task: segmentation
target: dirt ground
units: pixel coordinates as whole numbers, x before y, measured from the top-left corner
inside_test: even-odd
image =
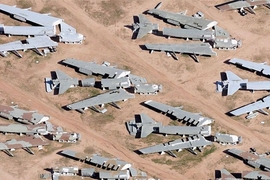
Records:
[[[218,131],[239,135],[243,137],[243,143],[235,147],[246,151],[252,146],[262,153],[268,150],[270,141],[267,133],[270,129],[270,122],[268,116],[261,115],[250,121],[245,120],[244,116],[238,117],[229,117],[225,113],[235,108],[249,103],[269,94],[268,92],[261,92],[251,93],[247,91],[239,91],[231,97],[222,97],[221,94],[215,92],[215,81],[220,80],[220,73],[229,70],[244,78],[251,80],[267,80],[267,77],[260,77],[255,74],[224,63],[225,60],[235,57],[260,62],[268,62],[270,53],[268,45],[270,38],[269,8],[259,6],[255,15],[249,14],[244,17],[233,11],[225,12],[219,11],[213,6],[222,2],[222,0],[211,1],[207,0],[180,1],[174,0],[164,1],[161,9],[178,12],[188,9],[188,16],[200,11],[205,14],[205,18],[217,21],[221,27],[229,31],[232,36],[243,41],[242,47],[233,51],[216,50],[218,57],[199,57],[200,63],[194,62],[190,57],[178,55],[180,60],[176,61],[161,52],[150,54],[138,46],[146,43],[173,42],[185,42],[180,39],[168,39],[150,34],[139,40],[131,40],[132,30],[124,26],[133,24],[133,17],[155,6],[159,1],[155,0],[151,1],[109,0],[105,1],[91,0],[66,0],[62,1],[42,0],[25,1],[21,0],[2,0],[6,4],[26,8],[31,6],[33,11],[45,13],[50,13],[54,16],[63,18],[65,22],[76,28],[78,32],[86,36],[86,40],[80,45],[59,44],[58,51],[45,57],[41,57],[30,51],[22,52],[23,58],[19,58],[12,54],[5,58],[1,58],[0,69],[0,102],[5,105],[17,104],[21,107],[31,110],[37,110],[41,113],[51,116],[51,122],[62,127],[67,130],[81,133],[82,141],[77,144],[66,145],[53,142],[47,147],[40,151],[33,148],[35,155],[31,155],[23,150],[18,150],[14,153],[15,157],[10,157],[1,152],[0,180],[14,179],[33,180],[39,179],[39,174],[46,172],[45,168],[65,166],[72,166],[87,167],[87,165],[63,157],[56,153],[64,149],[69,149],[89,153],[99,153],[107,156],[116,157],[132,163],[135,167],[147,172],[152,177],[164,180],[195,179],[214,179],[215,170],[225,168],[233,172],[241,172],[245,170],[253,170],[242,162],[226,155],[223,151],[233,146],[222,146],[216,143],[211,147],[206,148],[207,153],[195,156],[185,151],[177,153],[178,158],[173,158],[166,155],[161,156],[156,154],[144,156],[136,154],[134,150],[177,138],[152,135],[146,140],[135,139],[129,135],[123,122],[133,119],[135,114],[146,113],[157,121],[161,121],[165,124],[169,124],[172,120],[165,116],[143,107],[140,103],[150,99],[174,105],[183,105],[185,109],[194,112],[199,112],[216,120],[212,127],[213,134]],[[73,69],[57,64],[61,60],[71,57],[87,61],[95,61],[101,63],[106,60],[119,67],[130,69],[132,73],[146,78],[149,83],[163,84],[163,92],[155,96],[146,96],[136,95],[136,98],[120,103],[121,111],[109,105],[107,114],[98,114],[90,110],[83,114],[73,111],[66,111],[60,107],[90,96],[98,92],[93,88],[75,88],[59,96],[51,94],[45,92],[44,78],[50,76],[50,72],[59,69],[71,76],[83,79],[88,77],[77,73]],[[4,25],[19,25],[23,24],[11,19],[6,15],[0,13],[0,19]],[[172,26],[147,14],[147,16],[152,22],[159,23],[160,30]],[[10,37],[0,36],[0,43],[21,39],[24,37]],[[16,137],[16,135],[2,136],[0,138],[2,141]],[[6,119],[1,119],[1,123],[6,123]]]

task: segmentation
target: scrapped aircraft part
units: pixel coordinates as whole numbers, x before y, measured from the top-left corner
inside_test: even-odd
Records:
[[[108,170],[116,171],[121,170],[126,170],[131,167],[131,164],[127,162],[120,160],[116,158],[108,158],[100,156],[101,155],[93,154],[91,155],[83,153],[78,153],[72,150],[64,150],[60,152],[62,155],[71,157],[77,159],[82,160],[87,163],[91,163],[96,164],[96,165],[102,167],[100,168],[105,168]]]
[[[78,60],[71,58],[61,61],[65,64],[71,66],[72,66],[76,68],[82,73],[89,75],[95,74],[98,75],[107,76],[110,78],[119,78],[127,76],[129,73],[130,75],[130,71],[123,70],[115,68],[111,66],[105,66],[97,64],[93,62],[87,62]]]
[[[119,89],[117,90],[113,90],[87,99],[78,102],[72,103],[74,104],[67,105],[67,108],[73,110],[83,109],[87,107],[91,107],[92,108],[96,106],[101,104],[112,103],[123,100],[136,97],[135,96],[135,95],[129,93],[123,89]]]
[[[53,83],[51,78],[45,78],[45,88],[47,93],[53,92],[52,91]]]
[[[82,44],[83,40],[85,40],[85,37],[81,34],[76,32],[76,29],[73,27],[64,22],[61,22],[60,25],[60,31],[61,31],[59,35],[60,38],[59,39],[60,42],[69,43],[78,44]]]
[[[145,84],[141,84],[137,83],[139,84],[135,84],[134,89],[134,93],[143,94],[157,94],[157,93],[162,91],[162,85],[151,84],[143,83]]]
[[[82,168],[81,171],[81,176],[84,177],[93,177],[95,173],[95,168]]]
[[[140,114],[139,117],[141,118],[137,119],[135,115],[135,119],[130,121],[126,122],[127,128],[130,134],[138,138],[142,138],[146,137],[153,132],[154,133],[162,134],[169,135],[167,134],[184,135],[195,135],[200,134],[204,136],[208,136],[211,135],[211,126],[198,126],[200,127],[192,126],[163,126],[161,122],[157,122],[155,121],[147,115],[145,114]]]
[[[260,5],[264,5],[269,4],[269,1],[267,0],[245,0],[241,1],[231,1],[214,6],[220,10],[224,11],[231,10],[239,10],[239,13],[244,16],[245,15],[247,14],[245,10],[244,11],[245,7],[250,13],[255,14],[256,14],[254,10],[253,10],[256,6]]]
[[[55,176],[74,176],[78,174],[79,172],[79,168],[77,167],[63,167],[59,168],[57,167],[52,169],[53,175],[53,176],[57,175]]]
[[[230,111],[230,115],[231,114],[235,116],[239,116],[246,113],[250,113],[248,114],[254,113],[254,111],[257,111],[263,114],[267,115],[269,114],[262,109],[264,108],[268,108],[270,105],[270,96],[267,96],[262,99],[255,102],[241,107],[232,111]]]
[[[248,151],[244,151],[237,149],[233,148],[228,150],[227,149],[226,153],[233,156],[233,157],[237,157],[242,159],[244,163],[249,165],[255,168],[258,168],[267,171],[269,171],[270,167],[270,159],[262,155],[258,155],[256,152]]]
[[[152,153],[169,151],[181,149],[195,148],[199,147],[201,148],[212,144],[212,142],[207,140],[201,135],[199,135],[195,136],[189,137],[185,139],[180,139],[168,142],[169,143],[164,143],[157,145],[141,149],[137,150],[143,154],[147,154]]]
[[[0,45],[0,52],[5,55],[7,54],[3,53],[4,52],[12,52],[18,56],[18,57],[22,57],[17,51],[21,50],[24,51],[28,49],[31,49],[40,55],[44,55],[37,49],[40,48],[50,48],[52,49],[59,45],[58,44],[50,39],[48,36],[35,36],[37,37],[32,37],[22,41],[16,41]]]
[[[2,33],[11,36],[9,35],[22,36],[41,36],[46,35],[50,37],[54,36],[55,34],[54,27],[52,26],[42,26],[44,27],[38,26],[6,26],[2,25],[1,27],[3,30],[3,32]]]
[[[185,15],[185,13],[175,13],[167,11],[160,10],[159,8],[155,8],[147,11],[148,14],[153,14],[151,15],[157,16],[164,19],[169,23],[180,26],[180,25],[187,26],[197,29],[204,30],[211,28],[216,25],[217,25],[217,22],[215,21],[208,20],[203,18],[199,18]],[[160,4],[159,3],[157,7],[159,7]]]
[[[122,170],[120,171],[116,171],[118,172],[112,171],[100,171],[99,174],[99,178],[102,179],[130,179],[130,177],[129,170]]]
[[[19,8],[13,6],[3,5],[5,4],[0,4],[0,10],[5,12],[11,15],[16,19],[24,22],[28,21],[42,26],[55,26],[59,24],[63,21],[62,19],[46,15]]]
[[[166,36],[173,37],[186,38],[184,39],[192,38],[194,40],[202,40],[200,39],[207,40],[213,40],[215,38],[212,31],[206,31],[195,29],[191,29],[173,28],[164,28],[163,31],[163,35]]]
[[[245,179],[252,179],[257,180],[255,179],[265,180],[270,179],[270,172],[260,171],[243,171],[242,173],[242,177]]]
[[[81,140],[81,135],[79,133],[71,132],[56,132],[54,133],[53,134],[53,140],[55,141],[67,143],[75,143],[80,140]]]
[[[116,78],[110,79],[101,79],[101,87],[103,90],[107,89],[109,90],[123,88],[127,88],[131,86],[131,83],[128,77],[123,77],[119,78],[115,79]]]
[[[153,50],[169,52],[177,52],[185,54],[205,55],[212,56],[216,56],[217,54],[217,53],[213,51],[211,45],[207,43],[184,43],[180,44],[145,44],[145,47],[149,50]]]
[[[228,61],[228,62],[234,64],[238,66],[242,66],[243,67],[254,71],[261,72],[263,74],[267,76],[270,75],[270,66],[266,65],[266,63],[261,63],[251,62],[249,61],[236,58],[233,58]]]
[[[146,78],[141,77],[136,75],[130,74],[128,76],[130,80],[131,84],[135,85],[138,84],[147,83],[147,82]]]
[[[48,125],[49,126],[52,124],[49,122],[45,122],[45,124],[30,125],[18,124],[0,125],[0,132],[7,133],[15,133],[22,134],[33,135],[35,134],[46,135],[50,133],[49,131],[51,131],[54,129],[48,129]]]
[[[89,78],[81,80],[81,83],[82,87],[94,87],[95,83],[95,78]]]
[[[59,89],[58,94],[62,94],[69,89],[69,88],[78,86],[79,83],[77,78],[73,78],[66,74],[60,70],[57,70],[55,71],[56,75],[56,79],[51,80],[53,81],[53,89],[57,88]]]
[[[234,49],[241,47],[242,43],[242,41],[238,40],[240,41],[238,41],[234,39],[229,38],[221,39],[216,38],[214,41],[213,47],[219,49],[231,50]]]
[[[12,139],[7,141],[4,143],[0,143],[0,149],[1,151],[5,151],[8,154],[12,156],[14,156],[10,151],[10,150],[14,150],[20,148],[22,148],[29,152],[29,153],[34,154],[32,150],[28,148],[33,147],[41,147],[44,145],[49,145],[49,143],[48,142],[43,140],[40,136],[34,135],[36,136],[24,136],[16,139]]]
[[[235,145],[241,143],[242,143],[242,138],[243,137],[234,135],[226,134],[222,134],[217,132],[215,135],[214,140],[215,142],[219,142],[221,144],[231,144]]]
[[[183,121],[188,124],[196,126],[202,126],[211,124],[213,121],[212,119],[205,117],[202,116],[198,114],[185,111],[178,107],[174,107],[164,104],[150,100],[146,101],[145,100],[144,104],[159,111],[166,113],[166,115],[172,116],[178,119]]]
[[[137,31],[138,29],[138,33],[136,38],[138,39],[144,37],[146,34],[151,33],[154,31],[158,31],[159,27],[158,28],[158,24],[151,23],[143,14],[139,14],[138,19],[139,17],[139,23],[136,23],[132,24],[133,28],[133,32]]]
[[[21,122],[33,124],[38,124],[46,121],[49,120],[50,117],[36,112],[35,111],[31,111],[23,110],[16,107],[18,106],[8,106],[0,105],[0,116],[4,117],[10,120],[10,119],[14,119]]]

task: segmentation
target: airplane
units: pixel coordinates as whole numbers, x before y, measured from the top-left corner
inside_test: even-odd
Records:
[[[10,152],[12,151],[16,150],[14,149],[22,148],[24,149],[31,154],[35,154],[34,153],[30,148],[30,147],[34,147],[34,146],[38,147],[39,150],[43,148],[41,147],[44,145],[49,145],[49,143],[48,142],[43,140],[40,136],[36,135],[32,136],[24,136],[17,139],[13,139],[9,140],[4,143],[0,143],[0,151],[4,151],[6,153],[10,156],[14,157],[14,155]]]
[[[136,23],[132,24],[133,28],[133,33],[137,31],[138,29],[138,33],[136,38],[139,39],[145,36],[146,34],[151,33],[154,31],[158,31],[158,24],[151,23],[144,15],[140,14],[138,15],[139,19],[139,23]]]
[[[204,136],[208,136],[211,135],[211,126],[202,126],[198,127],[194,126],[163,126],[161,122],[157,122],[155,121],[147,115],[143,113],[139,115],[140,119],[136,119],[136,115],[135,114],[135,119],[127,122],[126,123],[127,128],[130,134],[136,137],[140,138],[144,138],[146,137],[153,132],[156,133],[163,134],[168,135],[166,134],[186,135],[195,135],[200,134]]]
[[[69,76],[60,70],[56,70],[55,72],[57,77],[56,78],[56,79],[45,78],[47,92],[50,92],[52,88],[53,89],[58,88],[58,94],[62,94],[68,89],[71,87],[73,87],[78,86],[79,82],[77,78],[73,78]],[[51,86],[52,84],[52,87],[47,87],[50,86]]]
[[[175,53],[177,52],[190,55],[196,62],[199,62],[197,55],[217,56],[217,53],[213,51],[211,45],[207,43],[183,43],[181,44],[145,44],[146,49],[150,50],[150,54],[151,53],[155,50],[160,51],[165,51],[167,55],[171,55],[174,59],[178,60],[178,58]]]
[[[104,113],[108,110],[104,108],[105,109],[100,110],[98,109],[94,106],[101,105],[102,109],[104,105],[104,104],[108,103],[119,109],[121,108],[114,102],[119,101],[124,100],[124,101],[130,98],[134,98],[135,97],[134,94],[131,94],[126,91],[123,89],[116,89],[118,90],[113,90],[96,96],[80,101],[76,102],[66,106],[68,109],[72,110],[76,110],[82,113],[84,113],[84,110],[88,108],[89,107],[97,112]]]
[[[254,148],[250,148],[253,150],[249,151],[243,151],[238,149],[232,148],[233,149],[229,149],[225,152],[228,154],[243,160],[243,162],[255,168],[258,168],[266,171],[270,171],[270,159],[266,158],[265,155],[266,154],[260,155],[258,155],[255,151],[254,153]]]
[[[253,71],[256,71],[262,73],[264,75],[269,76],[270,74],[270,66],[266,65],[265,61],[264,63],[260,63],[252,62],[246,60],[235,58],[233,58],[228,61],[228,62],[232,64],[235,64],[237,66],[243,67]]]
[[[247,14],[246,10],[253,14],[257,14],[256,13],[254,10],[258,5],[262,5],[269,6],[270,2],[269,0],[236,0],[232,1],[214,6],[220,10],[224,11],[231,10],[238,10],[241,15],[243,16],[247,15]]]
[[[10,43],[2,44],[0,46],[0,55],[4,57],[6,57],[9,51],[21,58],[22,56],[18,51],[20,50],[25,51],[29,49],[33,50],[33,51],[42,56],[45,55],[48,51],[44,50],[46,49],[50,51],[48,52],[55,52],[58,45],[58,43],[53,41],[47,36],[43,35],[45,36],[39,36],[27,38],[26,40],[20,41],[8,42]],[[44,48],[43,52],[40,51],[39,48]]]
[[[207,20],[203,18],[199,18],[185,15],[185,13],[184,12],[180,13],[176,13],[165,11],[158,9],[161,7],[162,3],[161,1],[154,9],[151,9],[147,11],[148,14],[152,14],[152,15],[160,17],[166,20],[169,23],[178,26],[182,25],[185,28],[196,28],[194,29],[204,30],[212,28],[212,27],[217,25],[217,22],[215,21]]]
[[[268,115],[268,114],[269,113],[262,109],[265,108],[269,108],[270,104],[270,96],[267,96],[263,98],[262,99],[255,102],[241,107],[236,109],[229,112],[230,114],[235,116],[239,116],[243,114],[247,113],[249,114],[245,117],[248,119],[254,118],[258,115],[258,111],[259,112],[263,114]]]
[[[33,124],[35,125],[49,120],[50,117],[39,113],[36,112],[38,111],[29,111],[17,108],[19,107],[17,106],[8,106],[0,105],[0,116],[8,119],[9,120],[14,119],[20,122],[22,122],[28,124]]]
[[[227,95],[233,95],[238,89],[251,90],[252,92],[256,90],[270,90],[270,81],[264,81],[250,82],[249,83],[247,79],[241,79],[241,78],[230,71],[226,71],[227,80],[222,81],[218,81],[216,82],[217,88],[217,92],[221,92],[225,90],[227,91]]]
[[[180,139],[172,141],[165,143],[163,143],[149,147],[143,148],[138,150],[140,153],[145,154],[160,152],[163,154],[166,152],[174,157],[176,157],[176,155],[171,151],[174,150],[180,151],[183,149],[187,149],[193,153],[194,154],[198,154],[194,151],[197,147],[200,152],[205,146],[213,144],[212,143],[212,142],[205,139],[202,135],[199,134],[195,136],[191,136],[186,139]]]
[[[104,76],[108,76],[110,78],[119,78],[127,76],[129,73],[130,75],[130,71],[118,69],[111,66],[110,65],[108,62],[105,62],[101,65],[97,64],[94,62],[87,62],[78,60],[71,58],[70,59],[66,59],[60,62],[66,65],[74,67],[78,69],[78,71],[84,74],[89,75],[95,74]]]
[[[202,126],[211,124],[214,121],[209,118],[204,117],[200,115],[197,113],[193,113],[183,110],[182,111],[182,107],[175,107],[160,103],[152,100],[148,100],[147,102],[146,100],[143,104],[155,110],[160,111],[167,114],[169,116],[171,116],[178,119],[179,120],[181,120],[187,123],[188,124],[195,126]]]

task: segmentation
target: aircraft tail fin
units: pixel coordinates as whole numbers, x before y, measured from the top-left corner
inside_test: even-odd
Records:
[[[158,3],[154,9],[159,9],[161,7],[162,3],[161,1],[160,3]]]

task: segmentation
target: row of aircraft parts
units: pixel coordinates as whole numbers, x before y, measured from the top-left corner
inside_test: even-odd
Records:
[[[49,142],[45,140],[41,136],[41,135],[49,139],[60,142],[71,143],[75,143],[82,138],[79,133],[71,132],[65,132],[62,127],[56,126],[47,121],[51,118],[49,116],[41,114],[36,111],[29,111],[17,108],[19,106],[8,106],[0,105],[0,116],[10,120],[14,119],[14,120],[24,124],[16,124],[0,125],[0,132],[6,134],[13,133],[21,135],[25,134],[26,136],[21,137],[16,139],[9,140],[4,143],[0,143],[0,151],[5,151],[8,155],[13,156],[12,151],[19,148],[25,148],[29,153],[34,154],[29,147],[37,147],[41,150],[43,145],[49,145]]]
[[[30,49],[42,56],[50,52],[55,52],[58,45],[59,44],[50,38],[58,39],[58,42],[68,43],[81,44],[85,37],[81,34],[76,32],[76,29],[63,21],[63,19],[58,18],[51,16],[47,14],[43,14],[31,11],[29,10],[32,8],[25,9],[21,9],[14,6],[10,6],[2,4],[0,4],[0,11],[10,15],[14,19],[24,22],[37,24],[39,26],[4,26],[2,23],[0,26],[0,34],[4,34],[9,36],[13,35],[18,36],[28,36],[27,40],[21,40],[0,45],[0,55],[5,57],[10,51],[16,55],[21,58],[23,56],[17,51],[25,51]],[[56,28],[58,25],[60,29],[60,33],[56,35]]]
[[[155,8],[147,11],[147,13],[160,18],[165,19],[169,23],[173,25],[183,27],[181,28],[164,28],[161,35],[168,37],[173,37],[196,40],[201,40],[208,43],[194,43],[172,44],[145,44],[145,48],[151,52],[156,51],[163,51],[167,53],[167,55],[172,56],[174,59],[179,60],[175,53],[181,53],[190,55],[195,61],[199,62],[196,55],[214,56],[218,54],[212,50],[212,48],[223,49],[235,49],[241,46],[242,42],[233,38],[231,38],[229,33],[225,30],[218,26],[216,21],[204,19],[204,15],[201,11],[197,13],[192,16],[187,16],[186,12],[176,13],[165,11],[159,9],[162,3],[159,3]],[[133,24],[133,32],[137,32],[137,38],[141,38],[148,33],[156,33],[160,34],[158,31],[158,24],[151,23],[144,15],[140,14],[138,17],[139,21]]]
[[[72,58],[70,59],[65,59],[60,63],[69,66],[74,67],[80,72],[87,75],[102,75],[102,78],[100,82],[96,83],[95,78],[90,78],[79,81],[77,78],[73,78],[69,76],[63,72],[59,70],[55,71],[56,75],[56,79],[50,78],[45,78],[46,91],[50,92],[54,89],[58,89],[58,94],[63,94],[68,88],[73,87],[80,85],[84,87],[96,87],[100,88],[104,90],[109,89],[110,91],[84,100],[67,105],[67,109],[76,110],[83,113],[85,109],[89,107],[94,110],[98,112],[104,113],[108,110],[103,108],[103,105],[107,103],[111,104],[117,108],[121,109],[115,102],[119,101],[124,100],[135,97],[135,95],[128,92],[123,88],[133,89],[133,93],[144,94],[156,94],[162,90],[162,86],[155,84],[148,84],[146,79],[132,74],[127,70],[118,69],[114,66],[110,66],[110,62],[104,62],[101,65],[94,62],[88,62],[77,60]],[[97,107],[97,106],[101,105],[101,108]],[[100,83],[100,87],[98,86]]]

